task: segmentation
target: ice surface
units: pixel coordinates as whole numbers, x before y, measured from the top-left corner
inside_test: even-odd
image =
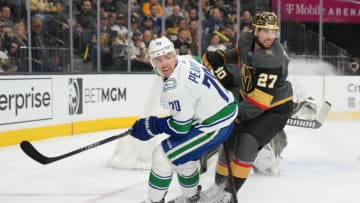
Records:
[[[322,127],[316,130],[293,127],[286,127],[289,143],[283,154],[283,159],[280,176],[275,177],[252,174],[238,194],[239,202],[264,203],[337,203],[341,202],[352,203],[360,202],[360,126],[358,122],[344,122],[326,121]],[[27,157],[21,150],[19,146],[0,147],[0,203],[87,203],[100,202],[109,203],[138,202],[146,198],[148,171],[137,171],[113,169],[106,166],[113,152],[116,142],[114,141],[79,154],[47,165],[42,165]],[[42,141],[33,142],[38,150],[48,156],[56,156],[73,150],[124,130],[119,130],[68,137],[55,138]],[[214,167],[210,167],[209,172],[201,176],[201,183],[205,189],[212,184]],[[175,175],[168,194],[169,199],[181,193]]]

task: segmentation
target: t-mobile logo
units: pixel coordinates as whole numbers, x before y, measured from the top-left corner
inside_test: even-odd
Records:
[[[289,3],[285,5],[285,9],[288,14],[292,14],[293,13],[295,9],[295,5],[290,3]]]
[[[83,107],[82,103],[83,99],[82,88],[83,90],[82,81],[83,83],[82,78],[69,78],[69,115],[80,114],[84,113],[83,112]]]

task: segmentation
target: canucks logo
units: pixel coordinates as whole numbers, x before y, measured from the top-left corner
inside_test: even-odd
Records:
[[[177,85],[176,82],[177,81],[173,78],[169,78],[168,81],[167,79],[164,85],[163,90],[165,92],[172,89],[175,89]]]
[[[69,99],[68,103],[69,111],[69,115],[80,114],[84,113],[83,112],[82,105],[82,78],[69,78],[68,85],[69,83]]]

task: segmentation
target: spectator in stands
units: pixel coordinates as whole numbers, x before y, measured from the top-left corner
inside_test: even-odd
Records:
[[[100,4],[101,12],[102,13],[106,14],[109,18],[110,19],[115,19],[116,17],[117,9],[115,3],[114,4],[113,0],[102,0]]]
[[[77,32],[82,32],[86,29],[95,30],[96,26],[96,15],[93,13],[92,8],[92,4],[91,0],[82,0],[80,13],[76,15],[76,27],[75,27]]]
[[[250,26],[249,28],[249,26],[245,24],[241,24],[240,27],[240,34],[246,32],[250,32],[251,34],[252,30]]]
[[[142,18],[144,15],[142,11],[141,4],[138,4],[137,1],[133,0],[132,2],[133,2],[130,6],[131,15],[131,19],[134,20],[136,20],[139,25],[140,25]],[[126,11],[127,13],[127,10]]]
[[[5,5],[3,5],[0,9],[0,26],[2,25],[6,25],[12,28],[14,28],[14,23],[12,19],[11,12],[11,10],[9,6]]]
[[[210,44],[207,48],[207,52],[208,51],[216,52],[214,51],[219,50],[225,51],[226,48],[224,44],[222,43],[221,42],[220,36],[216,34],[213,34],[211,38]]]
[[[234,26],[230,24],[228,24],[224,29],[224,35],[229,39],[228,43],[225,39],[224,44],[227,48],[229,48],[234,47],[236,43],[236,33],[233,28]]]
[[[153,20],[151,16],[149,14],[148,16],[144,16],[142,22],[142,24],[140,28],[141,32],[145,31],[146,30],[150,30],[154,33],[156,33],[155,29],[154,31],[153,28]]]
[[[212,1],[214,2],[214,8],[217,8],[219,11],[221,16],[223,17],[227,16],[227,12],[225,8],[224,1],[222,0],[216,0]]]
[[[241,21],[240,25],[242,26],[246,26],[251,29],[252,27],[252,16],[249,10],[244,10],[241,15]]]
[[[211,34],[215,31],[217,31],[222,27],[224,27],[224,24],[223,19],[221,15],[220,10],[217,8],[213,8],[210,13],[210,19],[206,20],[204,26],[204,30],[206,35]]]
[[[150,64],[148,53],[147,53],[145,48],[145,44],[142,40],[142,36],[141,32],[135,32],[133,33],[132,42],[130,43],[129,50],[129,54],[131,61],[132,72],[133,71],[144,71],[149,72],[147,71],[152,71],[152,67]]]
[[[137,20],[132,18],[131,21],[131,23],[129,33],[129,38],[132,39],[133,35],[133,33],[138,32],[140,32],[139,26],[140,27],[138,23],[137,24]]]
[[[232,25],[232,29],[235,31],[238,30],[237,27],[237,20],[238,18],[236,10],[232,11],[228,14],[228,15],[227,19],[225,23],[225,26]]]
[[[148,50],[150,42],[153,38],[153,35],[151,31],[149,30],[145,30],[143,33],[142,41],[144,42],[145,46],[146,49]]]
[[[346,73],[349,75],[359,75],[360,73],[360,61],[358,57],[354,57],[351,59],[351,63],[348,64],[350,65],[348,65]]]
[[[115,0],[114,3],[117,9],[117,13],[119,13],[123,14],[125,19],[129,18],[128,17],[128,4],[129,0]],[[129,6],[134,8],[134,4],[138,3],[135,1],[137,0],[130,0],[131,4],[131,5]]]
[[[25,0],[1,0],[0,6],[4,6],[4,5],[9,7],[11,11],[11,17],[14,23],[15,22],[19,22],[25,19],[26,15],[26,11],[25,9],[26,5]]]
[[[107,14],[103,13],[105,14],[101,14],[100,19],[100,32],[104,32],[108,34],[110,34],[111,30],[111,27],[109,23],[109,16],[108,18]]]
[[[193,7],[189,10],[188,15],[187,22],[189,25],[190,21],[198,21],[199,19],[198,12],[196,7]]]
[[[154,38],[156,38],[160,36],[161,36],[162,28],[162,17],[159,17],[158,14],[158,7],[155,5],[151,5],[151,11],[150,15],[152,18],[153,23],[152,27],[152,31],[154,35]]]
[[[109,45],[110,47],[110,40],[111,26],[109,25],[108,16],[104,13],[102,13],[100,17],[100,43],[101,49],[98,49],[98,47],[97,32],[93,32],[92,38],[89,49],[90,49],[90,53],[89,58],[92,63],[94,69],[97,65],[97,51],[100,50],[101,54],[101,61],[100,66],[101,64],[101,69],[108,70],[108,68],[113,64],[108,60],[111,60],[111,51]],[[87,52],[86,50],[85,53]]]
[[[111,31],[110,36],[110,46],[109,44],[111,54],[111,61],[108,61],[109,63],[107,67],[104,67],[104,70],[113,71],[127,71],[127,50],[126,52],[127,45],[126,45],[119,39],[117,31]],[[108,56],[109,58],[110,56],[110,55]]]
[[[126,26],[125,27],[125,22],[124,15],[122,14],[120,14],[116,17],[114,25],[111,26],[111,30],[114,31],[116,31],[118,34],[118,38],[124,45],[127,41],[128,33],[128,30]]]
[[[199,27],[198,24],[198,20],[190,20],[187,26],[188,29],[191,34],[192,35],[198,32]],[[191,40],[192,42],[192,37]]]
[[[141,5],[139,4],[138,4],[137,0],[130,0],[131,4],[130,5],[130,12],[128,12],[128,4],[129,0],[115,0],[114,2],[117,8],[117,12],[123,14],[126,23],[125,23],[127,26],[127,20],[129,17],[130,15],[131,19],[132,20],[136,20],[139,24],[143,16],[142,11]]]
[[[179,5],[181,9],[181,14],[182,12],[183,17],[187,19],[189,16],[187,15],[189,15],[188,11],[190,11],[190,9],[195,7],[196,6],[198,5],[194,5],[192,1],[186,0],[181,0],[180,2],[179,0]]]
[[[91,42],[93,33],[95,32],[96,26],[96,16],[92,11],[92,4],[91,0],[82,0],[80,13],[76,15],[75,19],[76,19],[75,27],[74,31],[78,34],[73,37],[75,37],[74,41],[81,45],[80,46],[79,51],[83,53],[84,53],[84,57],[84,58],[88,58],[85,54],[89,52],[86,52],[87,48],[88,49]]]
[[[59,59],[56,55],[55,53],[48,49],[50,45],[50,40],[49,36],[43,28],[43,21],[42,17],[36,15],[32,17],[31,22],[31,28],[32,32],[31,36],[32,52],[32,70],[35,72],[50,72],[57,71],[61,70],[61,67],[59,67]]]
[[[26,28],[25,24],[21,22],[22,23],[19,23],[15,24],[14,35],[15,33],[14,42],[17,44],[18,48],[16,53],[15,54],[14,61],[16,65],[18,68],[18,72],[24,72],[29,71],[25,68],[28,66],[26,58],[28,53],[26,48],[28,45],[28,39],[26,33]]]
[[[199,56],[200,42],[200,37],[198,33],[199,32],[195,32],[191,34],[191,44],[190,42],[191,47],[191,51],[193,55],[198,56]]]
[[[175,4],[174,5],[174,0],[165,0],[164,14],[163,16],[165,19],[169,17],[169,16],[173,14],[173,7]]]
[[[143,15],[145,15],[146,16],[151,14],[151,5],[156,5],[158,9],[158,17],[162,17],[163,15],[163,11],[162,7],[160,3],[158,3],[158,0],[149,0],[143,4],[142,9]]]
[[[177,27],[179,19],[183,18],[182,17],[182,15],[181,10],[179,5],[175,5],[174,4],[173,9],[172,15],[171,15],[165,19],[165,26],[167,30],[168,33],[169,29]]]
[[[178,39],[174,41],[174,46],[177,53],[177,55],[191,55],[192,53],[191,45],[188,40],[188,30],[186,29],[180,29],[178,35]]]
[[[0,32],[2,40],[2,49],[6,51],[7,55],[9,56],[11,61],[13,61],[12,59],[16,57],[16,54],[18,51],[19,46],[18,45],[15,41],[15,36],[13,28],[5,24],[0,26]]]
[[[187,22],[185,18],[180,18],[178,22],[178,30],[186,30],[186,38],[189,42],[191,39],[191,34],[189,30],[188,31],[188,27]]]
[[[108,70],[111,68],[112,64],[112,56],[110,44],[110,33],[106,32],[101,32],[100,37],[100,49],[98,49],[98,40],[96,35],[93,36],[92,44],[90,54],[90,60],[93,66],[93,70],[96,70],[98,58],[97,55],[98,50],[100,50],[100,66],[101,70]]]
[[[26,27],[24,23],[20,22],[20,23],[15,24],[15,28],[14,32],[15,36],[15,41],[18,45],[19,47],[22,46],[27,46],[28,42],[26,32]]]

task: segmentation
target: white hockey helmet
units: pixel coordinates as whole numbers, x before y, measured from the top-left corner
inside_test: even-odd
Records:
[[[175,50],[173,42],[166,37],[162,36],[164,37],[161,37],[151,41],[149,45],[149,50],[150,60],[153,67],[155,67],[153,60],[154,58],[165,54],[173,52],[175,54],[176,54],[176,50]]]

